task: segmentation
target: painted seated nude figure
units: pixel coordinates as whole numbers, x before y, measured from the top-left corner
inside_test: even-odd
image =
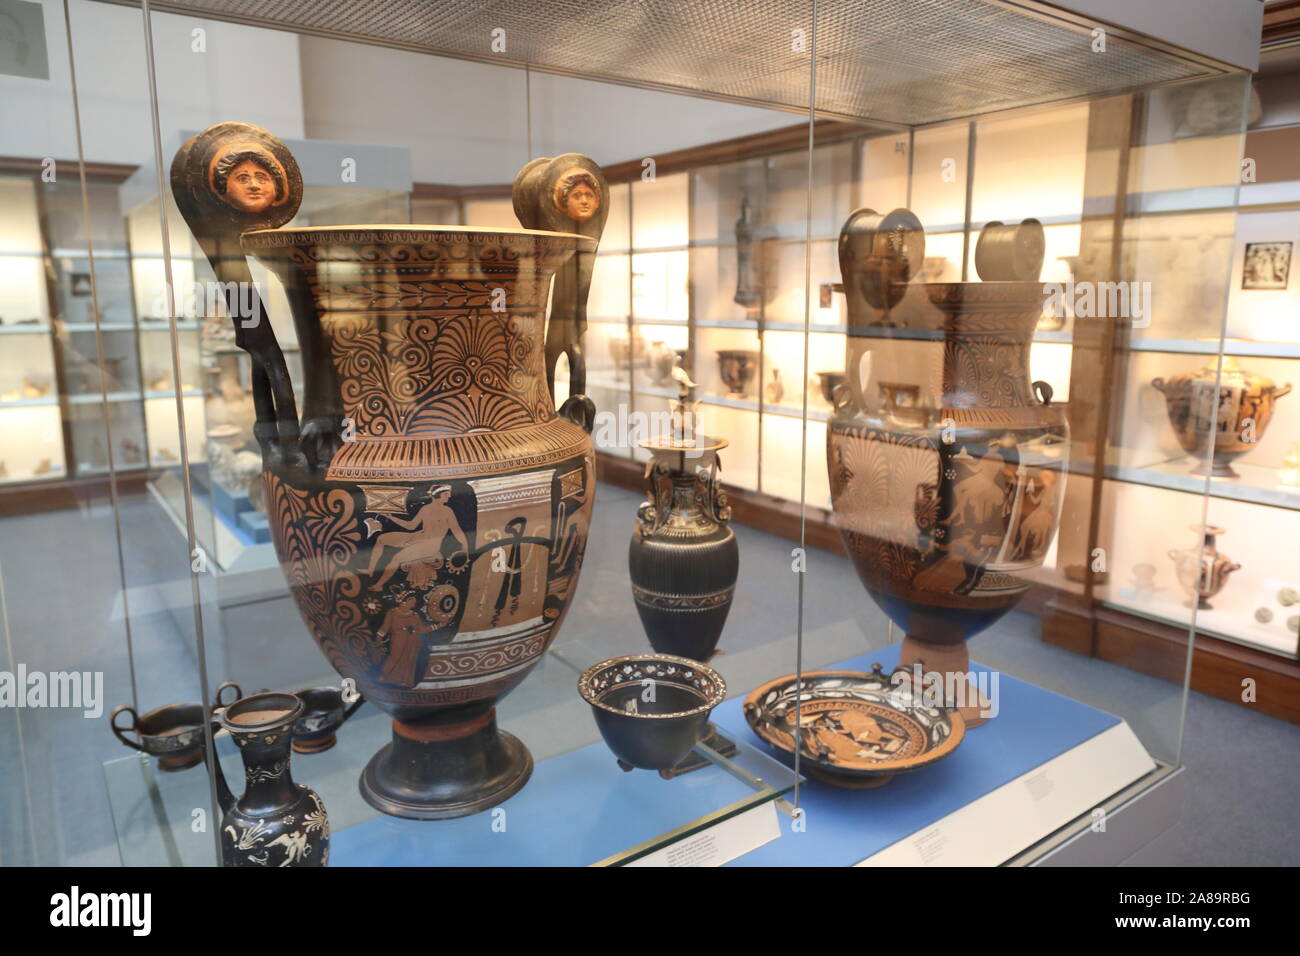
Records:
[[[407,568],[408,572],[417,565],[426,564],[436,569],[444,564],[442,549],[445,538],[449,533],[455,539],[461,552],[468,552],[468,541],[448,503],[452,492],[451,486],[442,485],[432,489],[426,502],[410,520],[392,516],[392,523],[407,530],[380,533],[374,540],[367,574],[373,576],[378,570],[384,557],[390,550],[397,552],[388,562],[382,576],[370,586],[371,591],[381,591],[399,569]],[[412,585],[421,586],[419,581],[411,580]]]

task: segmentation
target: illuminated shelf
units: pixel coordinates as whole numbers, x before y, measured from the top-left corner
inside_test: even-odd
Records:
[[[102,249],[96,245],[93,256],[98,259],[121,261],[132,258],[131,254],[125,249],[114,249],[110,248]],[[90,252],[86,249],[54,248],[51,253],[51,258],[90,258]]]
[[[175,397],[175,391],[168,389],[162,390],[149,390],[144,393],[143,397],[147,400],[154,400],[162,398],[170,399]],[[198,389],[187,389],[182,392],[182,397],[203,397],[203,392]]]
[[[107,322],[98,324],[98,330],[105,332],[132,332],[136,330],[136,326],[129,322]],[[69,332],[94,332],[97,327],[95,323],[63,323],[62,328]]]
[[[1219,340],[1151,338],[1135,338],[1128,344],[1132,351],[1184,354],[1217,355],[1219,350]],[[1276,342],[1258,342],[1239,339],[1224,339],[1224,353],[1230,356],[1295,359],[1300,357],[1300,343]]]
[[[160,321],[150,319],[141,321],[138,327],[141,332],[170,331],[170,322],[166,320]],[[190,321],[182,320],[176,323],[178,331],[199,331],[201,324],[198,320]]]
[[[138,401],[143,395],[139,392],[116,391],[118,392],[110,392],[105,396],[95,393],[71,395],[67,399],[70,404],[95,404],[103,402],[116,403]]]
[[[1240,477],[1236,479],[1212,478],[1209,484],[1209,493],[1211,497],[1300,511],[1300,488],[1277,484],[1277,469],[1252,464],[1238,459],[1231,464]],[[1108,465],[1105,470],[1106,477],[1112,480],[1163,488],[1200,496],[1207,489],[1205,476],[1193,474],[1191,470],[1196,461],[1189,455],[1140,465],[1129,464]]]
[[[32,474],[17,476],[0,477],[0,485],[9,485],[57,479],[65,477],[65,470],[61,467],[56,468],[52,468],[48,471],[41,474]]]
[[[689,320],[685,319],[653,318],[648,318],[634,317],[632,320],[633,324],[651,326],[689,326]]]

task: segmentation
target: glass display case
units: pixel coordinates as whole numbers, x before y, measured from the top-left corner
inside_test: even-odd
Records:
[[[324,5],[225,0],[129,5],[42,2],[52,86],[18,91],[53,120],[7,131],[3,213],[0,350],[1,479],[97,477],[80,510],[25,498],[0,511],[4,667],[102,681],[97,705],[1,712],[0,753],[20,769],[0,793],[0,853],[13,862],[147,865],[993,865],[1124,860],[1175,822],[1189,661],[1207,639],[1295,657],[1300,563],[1263,530],[1296,519],[1287,309],[1291,188],[1241,187],[1252,53],[1143,19],[1101,20],[1093,5],[975,0],[731,6],[674,2]],[[1142,827],[1096,827],[1097,816],[1128,814]],[[21,427],[54,443],[37,450],[8,426]]]

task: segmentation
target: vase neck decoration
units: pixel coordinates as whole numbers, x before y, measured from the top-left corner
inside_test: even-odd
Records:
[[[242,701],[218,715],[220,726],[228,731],[239,750],[245,769],[245,789],[242,796],[235,798],[227,791],[221,801],[227,810],[234,806],[248,816],[266,815],[296,799],[297,794],[290,767],[290,758],[294,724],[304,709],[302,701],[292,694],[265,694]]]
[[[597,248],[609,212],[611,193],[601,167],[586,155],[566,152],[558,157],[537,157],[521,168],[513,183],[512,200],[517,219],[525,228],[581,235],[594,241],[581,247],[556,270],[551,298],[551,309],[545,341],[544,367],[547,385],[553,395],[556,364],[561,354],[568,358],[571,396],[582,396],[586,388],[585,363],[582,342],[587,323],[587,302],[594,269]]]
[[[675,367],[672,374],[678,385],[678,397],[670,402],[671,414],[671,434],[665,438],[676,448],[691,448],[697,446],[697,425],[698,411],[702,403],[694,397],[694,391],[697,386],[680,367]],[[657,440],[662,441],[663,437]]]
[[[648,500],[638,513],[641,534],[648,535],[661,532],[691,534],[726,523],[730,517],[730,510],[719,483],[720,459],[718,453],[729,442],[701,434],[696,429],[696,417],[700,402],[693,398],[695,383],[679,367],[672,372],[679,385],[679,395],[672,403],[672,429],[670,434],[657,436],[640,444],[653,454],[645,470]]]

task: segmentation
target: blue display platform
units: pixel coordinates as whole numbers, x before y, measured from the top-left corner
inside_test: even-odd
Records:
[[[242,532],[258,544],[270,542],[272,538],[268,520],[265,515],[255,510],[243,511],[239,516],[239,527]]]
[[[684,827],[704,828],[703,818],[721,819],[770,800],[793,786],[793,773],[745,741],[731,761],[769,786],[761,792],[714,764],[668,781],[645,769],[624,773],[603,741],[537,763],[531,779],[520,792],[495,809],[456,820],[433,822],[409,821],[383,816],[332,834],[330,866],[588,866],[645,845],[666,845],[665,835]]]
[[[940,763],[895,778],[879,789],[852,791],[806,779],[800,786],[799,804],[805,815],[803,832],[792,831],[791,820],[782,818],[782,837],[730,863],[742,866],[844,866],[856,864],[1120,723],[1120,718],[1002,674],[999,678],[999,713],[995,718],[970,731],[955,752]],[[724,702],[714,711],[713,720],[729,737],[750,742],[756,741],[742,714],[743,695]],[[892,645],[823,669],[868,670],[878,661],[887,671],[897,665],[899,645]],[[972,662],[975,671],[988,670]]]
[[[502,806],[504,817],[494,811],[434,824],[380,817],[333,834],[331,866],[557,866],[594,864],[648,843],[667,845],[664,835],[683,827],[700,827],[770,800],[716,765],[666,782],[649,771],[621,772],[603,742],[538,762],[528,786]],[[850,791],[807,780],[801,786],[799,803],[805,818],[805,830],[793,831],[789,817],[780,817],[781,837],[728,864],[752,866],[842,866],[856,864],[1121,723],[1118,717],[1000,674],[998,717],[969,732],[959,748],[942,763],[897,777],[877,790]],[[789,797],[793,776],[751,732],[742,714],[743,694],[716,707],[712,721],[741,748],[734,762]],[[897,644],[825,668],[869,671],[876,661],[889,670],[897,663]]]

